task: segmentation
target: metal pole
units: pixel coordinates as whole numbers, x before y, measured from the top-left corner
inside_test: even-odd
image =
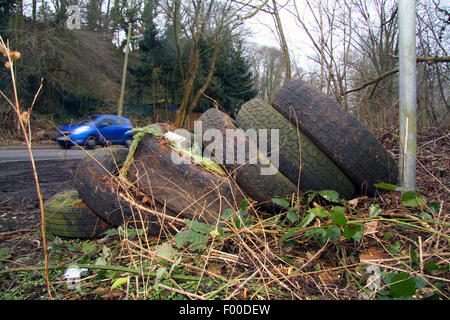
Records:
[[[399,170],[400,182],[403,187],[414,191],[416,187],[416,149],[417,127],[417,118],[416,114],[417,106],[416,58],[416,0],[399,0],[399,93],[399,109],[400,131],[400,163]]]
[[[122,76],[121,88],[119,100],[118,109],[118,115],[121,116],[122,114],[123,104],[125,85],[127,68],[129,49],[129,44],[131,36],[131,29],[132,25],[130,22],[128,25],[128,29],[126,45],[124,63],[123,71]]]

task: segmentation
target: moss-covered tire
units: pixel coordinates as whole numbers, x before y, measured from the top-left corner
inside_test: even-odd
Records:
[[[396,183],[398,171],[394,160],[371,133],[336,102],[317,89],[302,81],[296,80],[287,83],[277,91],[272,101],[272,106],[305,134],[316,145],[333,160],[336,165],[347,175],[354,184],[358,192],[373,195],[376,189],[374,184],[378,182]]]
[[[293,182],[299,186],[301,191],[330,189],[336,191],[343,197],[349,199],[354,196],[355,192],[354,186],[348,178],[314,143],[292,124],[282,115],[274,109],[271,105],[260,99],[256,98],[244,104],[241,108],[237,116],[236,121],[238,127],[244,130],[255,129],[256,133],[260,129],[268,129],[267,140],[268,152],[279,151],[279,171]],[[275,150],[271,150],[271,138],[270,129],[279,129],[279,145],[274,146]]]
[[[217,133],[225,143],[220,144],[216,144],[215,140],[212,142],[205,141],[205,150],[217,154],[220,153],[220,156],[215,158],[216,161],[225,166],[234,177],[239,186],[252,198],[260,202],[268,203],[274,197],[285,197],[293,195],[297,192],[297,186],[282,174],[270,163],[268,158],[261,154],[254,143],[247,138],[242,130],[237,130],[235,123],[228,115],[216,109],[211,108],[204,112],[201,117],[203,136],[209,138],[215,136],[213,129],[218,130]],[[239,160],[238,157],[243,146],[245,151],[244,159]],[[249,150],[257,150],[257,157],[251,156]],[[231,161],[227,161],[227,152],[233,157]],[[265,171],[272,171],[272,174],[260,174]],[[233,132],[235,136],[227,135],[227,133]],[[232,144],[233,148],[228,147]],[[206,136],[205,133],[210,130]],[[266,170],[270,167],[270,170]]]
[[[139,143],[134,154],[134,160],[129,170],[130,180],[134,181],[138,188],[171,210],[186,218],[202,220],[208,223],[216,222],[221,212],[229,207],[235,210],[239,208],[245,196],[227,176],[218,174],[190,161],[174,161],[172,156],[181,154],[174,150],[169,140],[165,138],[145,135]]]
[[[48,232],[56,236],[74,238],[96,238],[112,226],[98,216],[82,202],[77,191],[75,190],[68,190],[55,195],[44,204],[44,218],[46,229]]]
[[[140,210],[120,197],[119,193],[125,190],[125,186],[118,184],[116,179],[118,170],[120,170],[128,155],[129,149],[125,147],[118,147],[116,148],[108,148],[96,149],[82,159],[75,170],[74,183],[79,193],[81,198],[95,213],[115,227],[119,226],[125,223],[131,222],[131,227],[146,228],[149,234],[157,235],[160,231],[161,224],[161,220],[156,216]],[[152,208],[169,215],[174,215],[174,213],[164,208],[157,203],[152,203]]]

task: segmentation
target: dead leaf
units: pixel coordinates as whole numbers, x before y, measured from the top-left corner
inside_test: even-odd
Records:
[[[148,198],[145,194],[141,200],[141,203],[144,204],[148,203],[150,206],[154,206],[154,202],[149,198]]]
[[[364,229],[364,235],[376,233],[378,230],[378,221],[371,221],[366,223],[365,222]]]
[[[332,274],[329,272],[321,272],[319,275],[320,279],[324,282],[326,283],[335,282],[337,280],[337,276]]]
[[[356,208],[360,200],[364,200],[367,199],[367,196],[361,196],[363,197],[358,197],[353,199],[347,202],[352,206],[352,208]]]
[[[366,253],[360,254],[360,262],[364,262],[376,260],[380,260],[380,259],[384,258],[384,254],[377,249],[372,247],[368,249],[368,250]]]
[[[222,273],[222,267],[220,265],[212,264],[208,264],[208,267],[207,268],[209,272],[214,274],[221,275]]]

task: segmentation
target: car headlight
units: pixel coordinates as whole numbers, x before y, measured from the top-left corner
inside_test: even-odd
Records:
[[[90,128],[90,126],[81,126],[76,128],[75,128],[73,132],[73,134],[80,134],[85,132],[89,130]]]

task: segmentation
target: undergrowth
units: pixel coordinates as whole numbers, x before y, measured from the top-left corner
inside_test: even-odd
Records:
[[[331,190],[305,192],[301,198],[289,201],[282,199],[271,200],[279,207],[279,214],[270,215],[257,208],[255,203],[243,202],[239,211],[224,210],[216,225],[211,225],[186,219],[183,230],[152,238],[144,237],[145,230],[125,225],[117,229],[108,230],[99,240],[65,240],[53,236],[49,242],[49,265],[53,296],[57,299],[299,299],[449,299],[448,226],[442,202],[430,202],[420,193],[402,193],[395,186],[379,184],[379,188],[390,189],[387,193],[381,193],[375,198],[360,197],[348,201],[340,199],[338,194]],[[14,290],[2,291],[1,299],[24,298],[46,298],[41,274],[42,265],[0,271],[0,278],[13,280],[17,285]],[[67,289],[64,271],[72,264],[89,270],[76,290]],[[0,260],[8,260],[9,252],[1,251]],[[38,290],[30,291],[30,286]]]

